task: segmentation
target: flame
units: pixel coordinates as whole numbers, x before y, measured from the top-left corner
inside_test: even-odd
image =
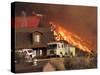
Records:
[[[84,51],[86,51],[90,53],[91,53],[91,48],[88,43],[89,42],[87,42],[83,40],[77,35],[74,33],[70,32],[62,27],[61,26],[61,25],[53,23],[54,22],[50,22],[52,23],[53,26],[54,24],[53,28],[54,26],[53,31],[54,29],[54,35],[57,37],[55,38],[57,41],[62,39],[65,40],[74,46],[78,47],[79,48]]]

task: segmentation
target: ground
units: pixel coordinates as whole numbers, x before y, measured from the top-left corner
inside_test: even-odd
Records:
[[[40,62],[42,61],[39,62],[38,60],[38,65],[36,66],[33,65],[33,63],[16,63],[15,68],[16,66],[16,73],[20,73],[29,72],[41,72],[43,68],[43,66],[49,61],[47,60],[43,60],[45,61]]]
[[[56,58],[42,59],[38,59],[38,65],[37,66],[33,66],[32,63],[17,63],[16,66],[16,71],[17,73],[30,72],[42,72],[44,67],[47,63],[49,63],[56,68],[56,71],[66,70],[81,69],[85,69],[96,68],[97,67],[97,63],[96,59],[84,57],[74,57],[72,58],[66,57],[64,58]]]

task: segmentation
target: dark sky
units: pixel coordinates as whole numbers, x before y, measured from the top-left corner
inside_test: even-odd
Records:
[[[90,43],[90,45],[94,48],[92,49],[97,49],[96,47],[97,43],[96,39],[97,41],[97,9],[96,7],[84,6],[80,6],[64,5],[59,5],[61,6],[57,5],[43,4],[35,3],[16,3],[16,7],[15,8],[16,12],[16,16],[21,16],[21,11],[23,11],[24,10],[27,14],[27,16],[32,16],[32,13],[33,11],[39,14],[40,14],[44,15],[44,19],[47,21],[45,22],[52,21],[58,24],[62,25],[62,27],[63,27],[72,32],[73,32],[79,36],[84,40],[88,40]]]

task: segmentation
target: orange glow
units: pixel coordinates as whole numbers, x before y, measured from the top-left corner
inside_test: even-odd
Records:
[[[52,22],[52,26],[53,24],[55,28],[54,32],[55,34],[54,35],[58,37],[54,38],[58,41],[58,40],[62,40],[62,39],[67,41],[74,46],[78,47],[79,48],[84,51],[91,52],[91,48],[89,47],[87,42],[83,40],[78,36],[74,33],[70,32],[62,27],[60,26],[62,25],[56,24]]]
[[[38,27],[40,21],[40,17],[38,16],[27,16],[25,21],[27,24],[26,28],[27,27],[29,28],[34,27]],[[23,22],[23,17],[19,16],[16,16],[15,19],[15,26],[16,28],[25,27],[24,25],[23,27],[24,20]],[[13,17],[12,19],[14,19]]]

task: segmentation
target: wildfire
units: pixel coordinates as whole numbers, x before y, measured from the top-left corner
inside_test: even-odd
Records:
[[[52,22],[49,22],[53,25],[52,28],[53,32],[54,30],[54,35],[57,37],[54,39],[58,40],[62,40],[62,39],[67,41],[71,44],[79,48],[84,51],[91,52],[91,48],[88,46],[88,42],[87,42],[83,40],[77,35],[74,33],[70,32],[62,27],[61,26],[61,25],[56,24]]]

